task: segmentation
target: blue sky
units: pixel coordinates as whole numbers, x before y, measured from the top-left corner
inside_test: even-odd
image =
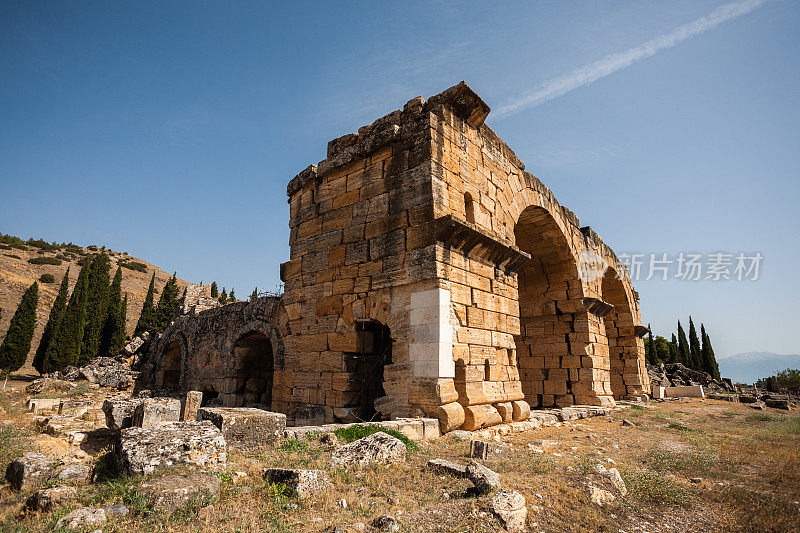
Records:
[[[286,184],[298,171],[323,158],[327,141],[366,124],[418,95],[428,97],[464,79],[496,110],[510,107],[549,83],[613,54],[623,53],[713,13],[724,1],[520,3],[388,2],[17,2],[5,0],[0,11],[0,232],[101,245],[136,255],[194,282],[215,280],[242,295],[278,284],[278,266],[288,255]],[[692,315],[707,326],[719,355],[751,351],[800,352],[795,328],[800,320],[796,271],[800,255],[796,233],[800,159],[800,2],[777,0],[762,4],[593,82],[537,105],[489,115],[488,122],[560,199],[619,253],[760,252],[764,257],[759,281],[638,281],[644,318],[657,333],[670,334],[675,319]]]

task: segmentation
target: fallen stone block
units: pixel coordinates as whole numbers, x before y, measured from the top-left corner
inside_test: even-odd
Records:
[[[467,478],[467,465],[463,465],[455,462],[443,459],[432,459],[427,462],[426,469],[437,474],[446,474],[458,478]]]
[[[40,378],[35,380],[25,387],[26,394],[36,395],[44,393],[62,393],[70,391],[76,387],[74,383],[67,381],[51,378]]]
[[[361,467],[371,464],[397,462],[402,462],[406,460],[406,448],[404,443],[398,439],[383,432],[377,432],[336,449],[331,456],[331,461],[334,466],[346,467],[355,466]]]
[[[477,440],[470,441],[469,457],[484,460],[494,460],[501,459],[507,456],[510,450],[510,447],[496,443]]]
[[[527,420],[530,416],[531,410],[530,405],[526,401],[522,400],[516,400],[511,402],[512,406],[512,421],[518,422]]]
[[[81,529],[88,529],[88,528],[101,525],[107,521],[106,512],[102,509],[95,509],[87,507],[83,507],[71,512],[60,519],[56,524],[56,530],[61,528],[70,530]]]
[[[103,403],[102,409],[105,415],[107,428],[119,430],[133,426],[134,415],[136,408],[144,401],[141,399],[115,399],[117,400],[106,399]]]
[[[379,516],[372,520],[371,526],[377,530],[382,533],[397,533],[400,529],[399,523],[397,521],[393,516],[384,514]]]
[[[28,400],[26,406],[29,412],[33,413],[35,415],[40,413],[41,411],[52,410],[56,408],[60,405],[61,399],[43,399],[45,398],[37,399],[32,399],[34,398]]]
[[[209,466],[226,462],[226,443],[220,430],[208,421],[168,423],[157,428],[141,428],[135,427],[122,430],[114,447],[114,455],[117,466],[120,472],[131,475],[141,475],[167,470],[173,467],[187,464],[192,465]]]
[[[61,400],[58,409],[58,414],[64,416],[68,416],[76,418],[84,415],[92,407],[93,403],[91,400]]]
[[[268,468],[264,470],[264,479],[268,482],[274,484],[284,484],[293,492],[302,498],[308,497],[330,490],[330,481],[327,473],[323,470],[306,470],[298,469]]]
[[[767,407],[778,409],[789,410],[791,409],[789,400],[781,399],[765,399],[764,402]]]
[[[235,448],[248,449],[262,446],[273,442],[282,436],[286,428],[286,422],[287,418],[285,414],[266,411],[254,408],[200,408],[197,415],[199,420],[208,420],[220,429],[228,445]]]
[[[6,479],[9,483],[12,489],[18,491],[30,489],[42,484],[50,477],[53,471],[53,465],[44,454],[33,452],[29,452],[9,464],[6,470]]]
[[[488,468],[478,463],[472,462],[467,468],[467,477],[473,484],[478,492],[481,493],[489,492],[500,487],[500,478],[499,474]]]
[[[710,399],[726,401],[733,402],[739,402],[739,398],[737,395],[733,394],[709,393],[706,396]]]
[[[489,503],[489,509],[500,519],[507,531],[512,532],[526,531],[527,510],[525,498],[518,492],[506,489],[501,489],[492,497]]]
[[[179,399],[173,398],[146,398],[134,410],[133,425],[137,427],[148,428],[154,428],[172,422],[180,421],[181,415],[181,403]]]
[[[753,395],[747,394],[743,394],[739,396],[739,401],[742,403],[746,403],[750,404],[759,401],[757,397]]]
[[[39,489],[27,499],[25,506],[28,510],[46,512],[60,506],[66,505],[77,496],[77,488],[70,486],[59,486],[51,488]]]
[[[221,483],[220,478],[213,473],[201,472],[191,472],[169,474],[152,479],[142,483],[139,490],[152,510],[172,512],[184,506],[194,498],[204,495],[204,494],[219,499]]]
[[[83,482],[88,481],[92,472],[92,468],[90,465],[82,463],[70,463],[60,467],[56,472],[54,478],[60,481],[77,482]]]
[[[665,387],[665,393],[666,397],[692,397],[703,398],[705,397],[704,390],[702,385],[688,385],[684,386]]]
[[[755,402],[750,404],[750,408],[763,411],[766,407],[766,406],[765,402],[758,400]]]

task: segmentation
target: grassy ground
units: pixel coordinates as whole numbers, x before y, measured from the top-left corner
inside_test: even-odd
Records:
[[[626,408],[611,415],[504,437],[503,442],[513,445],[507,458],[486,464],[501,474],[503,485],[525,495],[529,511],[528,526],[534,531],[800,531],[800,414],[775,411],[757,412],[746,406],[717,401],[689,400]],[[323,531],[331,527],[368,523],[382,513],[395,515],[403,530],[460,531],[496,531],[501,525],[487,510],[488,496],[474,497],[467,492],[470,482],[427,472],[422,468],[430,458],[446,458],[466,462],[469,442],[447,437],[409,450],[407,463],[359,470],[332,469],[328,464],[332,448],[316,440],[286,441],[277,447],[230,456],[228,465],[217,473],[222,478],[222,494],[218,502],[202,497],[171,515],[149,511],[138,490],[139,479],[118,479],[84,488],[73,506],[43,515],[21,515],[19,511],[25,495],[14,494],[6,487],[0,491],[0,522],[3,531],[50,531],[58,518],[79,504],[92,506],[126,503],[132,511],[128,517],[111,519],[103,531]],[[260,471],[267,466],[328,469],[333,485],[331,492],[301,501],[280,487],[263,483]],[[586,485],[597,462],[620,469],[630,493],[602,509],[590,502]],[[622,418],[635,422],[635,426],[621,426]],[[542,446],[541,440],[557,441],[556,445]],[[531,443],[545,453],[537,453],[527,446]]]

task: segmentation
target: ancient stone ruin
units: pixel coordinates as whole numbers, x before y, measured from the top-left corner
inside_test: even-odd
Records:
[[[585,404],[605,407],[622,398],[647,394],[651,388],[645,366],[638,296],[614,253],[589,226],[582,227],[574,213],[560,205],[550,190],[524,166],[514,153],[485,123],[490,108],[463,82],[427,100],[420,97],[354,133],[329,141],[326,159],[301,171],[288,185],[290,259],[280,266],[285,294],[213,308],[201,291],[192,292],[193,304],[152,345],[141,376],[142,386],[177,393],[201,390],[203,406],[258,406],[287,414],[290,426],[425,415],[438,418],[442,431],[479,428],[527,417],[531,408]]]

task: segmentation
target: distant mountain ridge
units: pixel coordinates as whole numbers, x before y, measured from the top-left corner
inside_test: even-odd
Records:
[[[734,382],[747,383],[753,383],[759,379],[771,376],[776,372],[790,368],[800,368],[800,354],[780,354],[769,352],[746,352],[717,359],[722,377],[730,377]]]

